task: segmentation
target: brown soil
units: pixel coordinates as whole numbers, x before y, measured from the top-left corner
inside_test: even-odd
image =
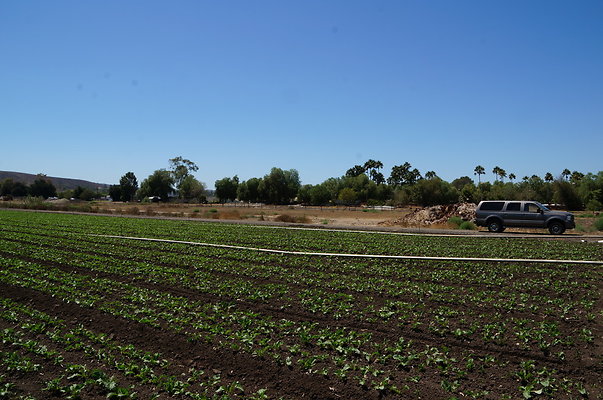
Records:
[[[362,207],[312,207],[300,206],[246,205],[235,204],[229,205],[203,204],[176,204],[170,203],[166,204],[114,203],[103,203],[99,202],[94,204],[99,212],[116,214],[169,217],[178,217],[229,220],[270,221],[283,221],[328,226],[377,226],[386,221],[399,219],[408,214],[414,208],[374,209]]]

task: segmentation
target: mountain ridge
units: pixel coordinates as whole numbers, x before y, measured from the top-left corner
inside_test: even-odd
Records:
[[[50,179],[58,191],[70,190],[74,189],[78,186],[89,189],[94,191],[99,190],[108,189],[110,185],[108,184],[93,182],[81,179],[46,176],[47,179]],[[16,182],[21,182],[28,185],[32,183],[38,178],[37,174],[24,173],[13,171],[0,171],[0,182],[6,179],[11,179]]]

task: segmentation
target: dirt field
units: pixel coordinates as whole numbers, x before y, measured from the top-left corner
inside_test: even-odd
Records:
[[[386,221],[398,219],[408,214],[413,208],[408,208],[389,210],[380,210],[357,207],[315,207],[256,205],[247,206],[235,205],[165,204],[116,203],[97,203],[95,207],[101,212],[105,212],[118,214],[166,216],[231,220],[236,219],[264,221],[274,221],[284,214],[293,218],[292,222],[320,225],[355,226],[377,226]]]
[[[381,229],[388,228],[455,229],[445,222],[433,223],[425,223],[419,220],[408,222],[402,221],[410,214],[421,209],[421,207],[413,206],[391,209],[373,209],[362,207],[319,207],[256,205],[186,204],[160,203],[152,204],[95,202],[93,207],[97,212],[114,214],[185,218],[230,220],[265,221],[279,221],[326,227],[356,227]],[[575,212],[577,228],[566,233],[572,235],[602,235],[593,226],[597,213],[581,212]],[[519,229],[509,228],[504,232],[511,233],[549,233],[541,229]],[[475,228],[482,231],[487,231],[484,227]]]

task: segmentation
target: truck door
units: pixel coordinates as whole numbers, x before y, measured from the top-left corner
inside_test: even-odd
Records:
[[[543,210],[536,204],[528,202],[524,204],[523,218],[526,226],[540,227],[544,227],[545,218]]]
[[[521,226],[522,222],[522,218],[521,203],[519,202],[509,202],[505,210],[504,215],[504,224],[508,226]]]

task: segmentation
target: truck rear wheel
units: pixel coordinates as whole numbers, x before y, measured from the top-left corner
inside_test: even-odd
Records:
[[[499,220],[495,219],[488,221],[487,227],[490,232],[494,232],[499,233],[504,231],[504,228],[502,224]]]

